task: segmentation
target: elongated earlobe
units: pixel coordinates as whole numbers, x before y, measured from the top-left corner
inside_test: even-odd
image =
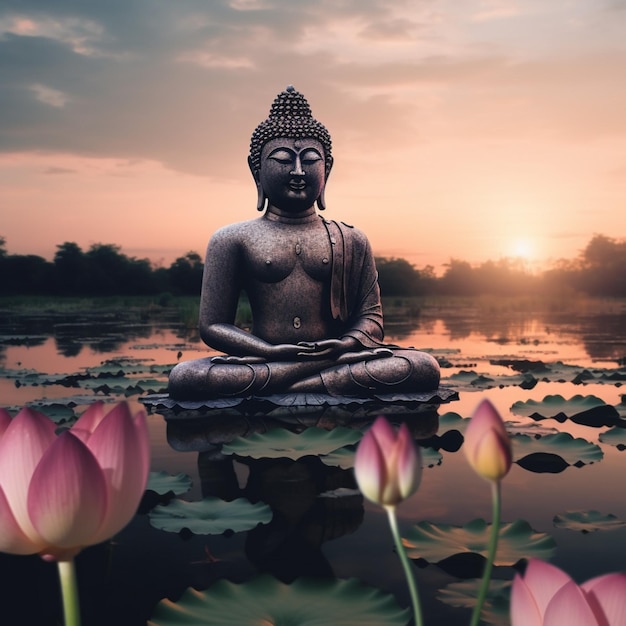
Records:
[[[257,183],[257,211],[265,211],[266,197],[262,185],[259,183]]]
[[[267,199],[260,181],[259,171],[255,167],[252,159],[249,155],[248,159],[247,159],[250,171],[254,179],[257,189],[257,211],[264,211],[266,202]]]
[[[327,156],[325,164],[325,177],[324,186],[321,191],[320,195],[317,200],[317,205],[320,211],[326,210],[325,193],[325,185],[327,181],[334,162],[332,156]]]

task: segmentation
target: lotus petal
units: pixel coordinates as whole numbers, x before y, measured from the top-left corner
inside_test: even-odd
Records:
[[[66,432],[59,436],[44,454],[33,475],[28,493],[28,511],[33,524],[44,541],[53,546],[60,548],[75,548],[94,543],[93,538],[103,519],[109,505],[104,475],[94,456],[84,444],[70,433]]]
[[[582,588],[590,605],[598,617],[598,624],[607,624],[610,626],[618,626],[626,623],[626,574],[620,573],[613,573],[594,578],[582,584]]]
[[[54,424],[44,415],[29,408],[23,408],[13,419],[0,440],[0,486],[3,490],[7,501],[13,513],[16,522],[32,542],[36,543],[40,541],[39,535],[32,523],[28,513],[27,498],[28,490],[34,471],[46,450],[56,439]]]
[[[5,552],[13,554],[33,554],[39,552],[45,545],[41,540],[37,541],[33,541],[25,535],[15,518],[4,493],[0,487],[0,552]]]
[[[600,626],[593,611],[580,587],[574,581],[570,581],[559,589],[550,600],[545,610],[543,621],[543,626]],[[614,625],[618,626],[619,622]]]
[[[133,418],[126,403],[121,403],[106,415],[98,425],[86,444],[97,459],[106,479],[109,492],[109,500],[111,504],[107,511],[107,515],[98,533],[98,541],[109,538],[123,528],[135,514],[140,500],[145,490],[149,471],[149,440],[145,412],[140,412]]]

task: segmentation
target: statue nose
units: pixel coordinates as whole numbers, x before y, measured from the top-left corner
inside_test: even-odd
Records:
[[[290,171],[290,175],[299,176],[303,176],[306,174],[305,173],[302,167],[301,161],[299,157],[296,157],[295,165],[293,169]]]

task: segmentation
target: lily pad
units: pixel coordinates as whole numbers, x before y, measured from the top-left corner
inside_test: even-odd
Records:
[[[603,443],[615,446],[620,450],[626,449],[626,428],[615,427],[599,435],[599,441]]]
[[[346,470],[354,467],[354,459],[356,446],[353,445],[349,446],[344,446],[325,455],[320,455],[320,459],[324,465],[331,467],[339,467]]]
[[[442,461],[442,457],[441,453],[434,449],[430,447],[420,447],[421,465],[422,468],[433,467],[440,465]]]
[[[285,458],[296,460],[309,455],[326,455],[343,447],[358,442],[362,435],[360,431],[343,427],[338,427],[330,431],[317,428],[308,428],[299,434],[291,432],[286,429],[274,429],[264,433],[255,433],[248,437],[239,437],[223,446],[222,453],[226,455],[231,454],[257,459],[264,458]]]
[[[378,626],[382,624],[390,626],[405,626],[409,618],[409,611],[398,606],[393,596],[367,586],[356,580],[298,579],[288,585],[264,574],[244,584],[236,584],[222,579],[205,591],[198,591],[192,588],[187,589],[177,603],[164,599],[157,606],[147,626],[181,626],[185,624],[210,624],[214,626],[255,626],[275,624],[296,624],[300,626],[345,626],[357,624],[365,626]]]
[[[482,519],[475,519],[461,527],[447,524],[435,524],[428,522],[421,522],[415,525],[402,539],[410,558],[416,559],[420,558],[430,562],[438,562],[454,554],[465,552],[473,552],[486,557],[491,529],[491,525]],[[554,540],[548,534],[535,532],[525,520],[516,520],[516,522],[501,524],[495,565],[512,565],[523,558],[534,557],[544,559],[550,558],[556,547]]]
[[[31,406],[49,417],[55,423],[59,424],[71,422],[77,419],[77,417],[72,408],[64,404],[52,401],[50,403],[36,406],[36,403],[31,403]]]
[[[150,371],[150,364],[143,359],[127,357],[121,357],[116,359],[112,359],[105,361],[98,366],[86,368],[86,371],[93,376],[107,376],[121,377],[133,374],[142,374]]]
[[[498,626],[509,626],[510,622],[509,608],[510,604],[510,581],[491,579],[486,599],[481,615],[481,622]],[[450,606],[472,610],[476,602],[481,581],[478,579],[452,583],[440,590],[436,596],[439,600]]]
[[[446,378],[446,382],[447,382],[456,388],[464,388],[469,390],[473,389],[474,390],[479,389],[483,390],[495,387],[497,383],[494,378],[481,374],[479,374],[473,370],[462,370]]]
[[[600,447],[582,438],[574,438],[571,434],[564,432],[536,438],[520,435],[513,436],[511,440],[513,445],[513,455],[519,465],[531,471],[551,471],[550,469],[542,470],[541,464],[547,462],[552,457],[559,457],[563,464],[563,469],[567,466],[574,466],[578,467],[600,461],[605,456]]]
[[[618,518],[612,514],[603,514],[596,510],[590,510],[588,511],[572,511],[557,515],[553,519],[554,527],[564,528],[585,533],[602,530],[612,530],[626,526],[626,522]]]
[[[227,531],[240,532],[252,529],[258,525],[268,523],[272,518],[272,512],[270,507],[263,503],[252,504],[248,500],[241,498],[228,502],[215,497],[207,497],[200,501],[190,502],[179,499],[172,500],[169,504],[156,506],[149,514],[150,524],[156,528],[171,532],[179,532],[185,528],[195,534],[207,534],[214,535],[221,534]]]
[[[533,372],[537,374],[545,373],[550,371],[550,368],[542,360],[536,361],[525,359],[491,359],[490,363],[494,365],[499,365],[510,368],[516,371],[524,373],[527,372]]]
[[[326,466],[337,466],[343,469],[352,469],[354,466],[354,461],[356,446],[345,446],[326,455],[321,455],[320,459]],[[430,447],[424,447],[420,446],[421,468],[433,467],[441,464],[442,460],[442,454]]]
[[[172,475],[164,471],[150,472],[146,489],[153,491],[158,494],[163,495],[171,492],[178,495],[185,493],[191,489],[192,483],[192,478],[188,475],[184,473],[180,473],[176,475]]]
[[[516,414],[526,416],[536,420],[551,418],[563,423],[568,418],[577,423],[592,426],[598,426],[613,425],[619,418],[619,414],[613,406],[608,405],[601,399],[592,395],[575,395],[567,401],[562,395],[547,395],[542,401],[531,400],[515,402],[511,407],[511,411]]]

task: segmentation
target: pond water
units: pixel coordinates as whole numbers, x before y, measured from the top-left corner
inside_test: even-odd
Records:
[[[443,385],[458,391],[458,399],[409,416],[414,432],[421,433],[426,465],[418,492],[398,509],[401,534],[412,542],[418,523],[429,523],[439,539],[417,543],[413,557],[426,624],[467,624],[470,616],[464,586],[474,584],[482,562],[466,547],[454,546],[453,537],[467,537],[459,528],[478,518],[491,520],[490,487],[468,468],[460,445],[464,422],[482,398],[490,398],[505,418],[509,431],[524,439],[514,453],[516,462],[503,483],[502,522],[524,521],[528,525],[514,540],[520,557],[531,553],[548,559],[579,581],[610,571],[623,571],[626,560],[626,503],[622,481],[626,467],[625,408],[620,384],[626,377],[626,311],[567,313],[490,312],[452,306],[425,310],[415,318],[389,321],[388,341],[431,350],[442,364]],[[403,608],[410,601],[383,511],[356,495],[350,463],[334,464],[309,454],[298,459],[221,455],[219,445],[201,445],[202,433],[154,411],[149,414],[153,471],[189,475],[192,488],[176,497],[193,502],[210,495],[229,501],[241,497],[271,506],[272,520],[246,531],[205,534],[168,532],[152,526],[149,512],[158,501],[167,502],[173,495],[146,497],[132,523],[112,541],[87,549],[76,558],[84,625],[145,625],[161,598],[178,599],[186,588],[209,589],[220,579],[244,584],[263,572],[286,584],[303,577],[354,579],[390,595]],[[162,392],[171,364],[206,353],[198,338],[172,318],[74,315],[18,316],[0,324],[0,404],[14,411],[27,403],[58,417],[67,405],[80,415],[85,405],[100,397],[109,402],[127,398],[138,409],[141,396]],[[61,612],[56,568],[36,557],[0,556],[0,619],[3,624],[60,624]],[[486,620],[494,624],[508,624],[502,598],[496,598]],[[494,579],[511,581],[517,558],[495,568]],[[561,432],[573,437],[549,444]],[[225,440],[242,433],[235,424]],[[535,552],[538,539],[547,552]]]

